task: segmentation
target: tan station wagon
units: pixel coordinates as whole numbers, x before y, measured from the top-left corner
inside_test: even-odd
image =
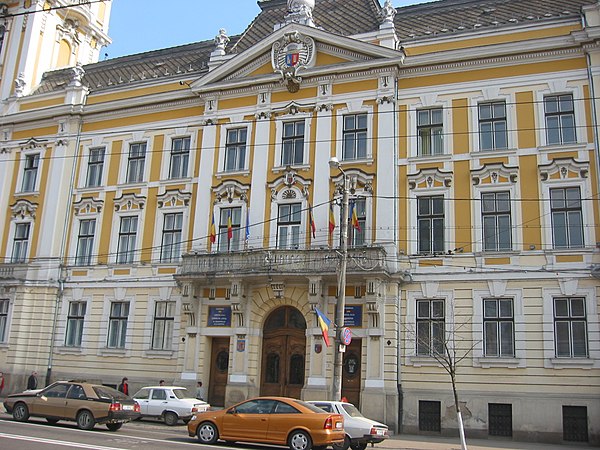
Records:
[[[80,429],[91,430],[97,424],[105,424],[110,431],[116,431],[121,428],[122,424],[140,417],[140,405],[130,397],[110,387],[78,381],[58,381],[41,390],[31,390],[7,396],[3,404],[7,412],[12,414],[14,419],[18,421],[26,421],[31,417],[41,417],[46,419],[49,423],[54,424],[61,420],[75,421]]]

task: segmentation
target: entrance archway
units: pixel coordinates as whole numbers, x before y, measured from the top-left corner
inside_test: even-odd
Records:
[[[304,384],[305,374],[306,334],[306,321],[301,312],[295,308],[288,306],[282,306],[270,313],[265,323],[263,331],[263,346],[261,363],[262,369],[260,394],[267,396],[284,396],[296,398],[300,398],[301,390]]]

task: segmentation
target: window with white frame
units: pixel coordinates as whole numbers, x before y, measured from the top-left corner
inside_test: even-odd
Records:
[[[349,227],[348,225],[349,234],[348,239],[349,245],[355,247],[365,245],[366,209],[366,199],[363,197],[354,198],[350,203],[349,214]]]
[[[65,346],[70,347],[81,347],[86,309],[86,302],[80,301],[70,301],[69,306],[65,338]]]
[[[36,189],[36,184],[39,165],[40,154],[30,154],[25,156],[23,176],[21,188],[21,192],[34,192]]]
[[[584,358],[588,357],[588,345],[587,328],[585,299],[582,297],[561,297],[559,298],[554,298],[554,321],[555,351],[556,357],[573,358],[579,357]]]
[[[94,219],[80,220],[79,233],[77,243],[76,257],[75,264],[81,266],[90,265],[92,260],[96,220]]]
[[[120,224],[116,260],[117,264],[125,264],[134,262],[138,222],[138,216],[125,216],[120,218]]]
[[[129,312],[129,302],[112,302],[110,306],[109,327],[107,345],[110,348],[125,348],[126,336]]]
[[[152,349],[159,350],[171,350],[172,348],[174,327],[175,313],[175,302],[165,301],[160,301],[155,303],[155,308],[152,339]]]
[[[515,357],[515,337],[514,314],[513,299],[483,299],[484,355],[487,357]]]
[[[21,263],[25,262],[27,258],[30,235],[30,223],[27,222],[15,223],[15,232],[13,242],[13,248],[11,258],[11,263]]]
[[[181,255],[182,230],[183,222],[183,213],[179,212],[180,213],[169,213],[164,215],[160,261],[163,262],[169,262],[178,261]]]
[[[552,225],[553,243],[555,249],[566,248],[580,248],[584,246],[583,222],[581,195],[579,187],[567,187],[563,188],[556,188],[550,189],[550,196]]]
[[[220,211],[219,232],[218,239],[218,252],[236,251],[241,249],[241,223],[242,207],[234,207],[232,208],[222,208]]]
[[[512,236],[510,194],[509,192],[489,192],[481,194],[481,205],[483,232],[483,243],[484,251],[505,251],[512,250]]]
[[[416,317],[416,354],[419,356],[432,356],[436,354],[444,355],[445,339],[445,301],[440,299],[429,300],[424,299],[417,300]]]
[[[368,130],[367,117],[367,113],[362,113],[358,114],[347,114],[343,116],[342,143],[342,160],[350,160],[363,159],[367,157],[367,134]]]
[[[188,136],[183,138],[176,138],[172,140],[170,161],[169,178],[172,179],[184,178],[188,176],[188,169],[190,153],[190,139]]]
[[[132,143],[129,148],[126,183],[138,183],[143,181],[144,177],[146,150],[146,143]]]
[[[479,119],[479,128],[480,150],[495,150],[508,148],[508,139],[506,105],[505,101],[484,102],[478,105]]]
[[[444,198],[441,194],[436,196],[421,196],[417,198],[417,218],[418,240],[418,252],[425,254],[444,252]]]
[[[544,108],[546,124],[546,128],[547,144],[550,145],[572,143],[576,143],[576,133],[573,94],[564,94],[562,95],[553,95],[544,97]]]
[[[431,108],[429,109],[422,109],[417,111],[417,125],[418,147],[418,155],[422,156],[439,155],[443,154],[443,108]]]
[[[247,133],[247,128],[233,128],[227,130],[226,141],[224,171],[227,172],[245,170],[246,149]]]
[[[302,207],[301,203],[293,203],[289,204],[280,204],[278,209],[277,230],[277,249],[290,249],[299,248],[300,242],[300,236],[302,212]]]
[[[302,121],[287,122],[283,124],[282,145],[282,149],[281,166],[296,165],[302,164],[304,159],[304,143],[305,123],[303,119]]]
[[[103,168],[104,164],[105,152],[105,147],[99,147],[97,148],[91,148],[89,152],[89,157],[88,162],[86,183],[86,187],[97,187],[102,185]]]
[[[8,327],[8,316],[10,303],[9,299],[0,299],[0,343],[4,343],[7,339]]]

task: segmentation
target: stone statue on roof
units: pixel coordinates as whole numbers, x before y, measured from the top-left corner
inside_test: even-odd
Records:
[[[395,8],[393,6],[391,0],[386,0],[384,5],[381,10],[382,22],[383,23],[393,23],[394,21],[395,16],[397,12]]]
[[[286,16],[286,23],[292,22],[314,27],[315,25],[312,18],[312,12],[315,6],[315,0],[288,0],[288,13]]]
[[[225,54],[225,49],[230,40],[230,39],[227,35],[225,29],[221,28],[218,35],[214,38],[215,47],[215,51],[220,52],[222,52],[222,54]]]

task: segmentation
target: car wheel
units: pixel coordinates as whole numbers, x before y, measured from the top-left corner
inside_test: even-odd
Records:
[[[109,431],[115,432],[121,428],[123,424],[121,423],[107,423],[106,425]]]
[[[352,450],[365,450],[368,444],[365,442],[359,442],[357,443],[351,443],[350,446]]]
[[[288,441],[288,445],[291,450],[310,450],[312,446],[312,441],[309,435],[305,432],[301,430],[294,430],[290,435]]]
[[[333,450],[347,450],[350,446],[351,444],[350,439],[348,435],[345,435],[344,440],[344,442],[340,444],[332,444]]]
[[[167,412],[163,414],[163,419],[166,425],[170,426],[174,426],[177,425],[179,418],[177,414],[173,412]]]
[[[14,407],[12,412],[14,420],[21,422],[26,422],[29,418],[29,411],[27,405],[23,403],[17,403]]]
[[[59,421],[59,419],[51,418],[46,418],[46,420],[49,424],[54,425],[58,423]]]
[[[213,444],[218,441],[219,434],[216,425],[210,422],[203,422],[198,426],[196,434],[199,441],[205,444]]]
[[[83,410],[78,413],[76,420],[77,425],[80,429],[85,430],[89,430],[93,429],[95,424],[95,420],[92,413],[87,410]]]

